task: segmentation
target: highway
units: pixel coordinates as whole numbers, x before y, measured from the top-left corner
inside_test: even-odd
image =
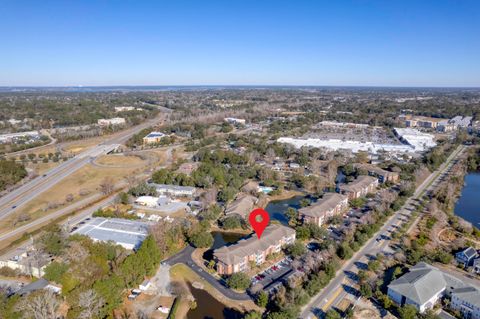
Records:
[[[456,158],[465,150],[465,146],[459,146],[447,159],[442,165],[418,186],[413,196],[408,199],[402,208],[394,213],[374,236],[369,240],[365,244],[361,249],[354,254],[352,258],[343,264],[341,268],[337,271],[336,276],[332,281],[303,308],[300,317],[309,319],[317,317],[321,317],[333,306],[337,305],[349,294],[355,295],[358,291],[356,290],[358,270],[367,268],[367,263],[375,257],[377,253],[386,252],[388,255],[390,248],[388,239],[379,239],[380,235],[385,235],[389,239],[391,231],[395,231],[396,227],[407,221],[411,214],[415,209],[416,204],[426,193],[435,189],[438,185],[439,181],[445,177],[454,163]]]
[[[160,115],[141,124],[125,130],[118,133],[109,139],[85,151],[53,168],[42,175],[28,182],[16,189],[0,198],[0,218],[4,218],[17,211],[27,203],[55,185],[68,176],[87,164],[93,158],[109,153],[121,144],[128,140],[132,136],[143,129],[156,124],[163,120],[163,114]]]

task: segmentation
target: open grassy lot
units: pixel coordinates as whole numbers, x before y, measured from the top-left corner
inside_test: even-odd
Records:
[[[95,162],[97,164],[105,166],[125,166],[123,167],[134,166],[143,165],[145,164],[145,160],[140,157],[141,156],[131,155],[107,154],[109,155],[104,155],[98,158]]]
[[[132,174],[138,175],[141,172],[139,168],[114,168],[96,167],[88,164],[42,194],[28,203],[19,211],[9,216],[0,223],[0,233],[5,232],[12,228],[32,221],[38,218],[45,216],[54,211],[77,202],[88,196],[96,193],[100,193],[100,186],[107,177],[111,179],[116,186],[123,181],[126,177]],[[29,216],[28,220],[21,222],[22,217]]]

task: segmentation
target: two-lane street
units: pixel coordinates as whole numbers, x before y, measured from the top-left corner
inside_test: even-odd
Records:
[[[355,277],[359,270],[365,266],[378,253],[383,252],[389,248],[389,239],[379,239],[379,236],[384,235],[388,236],[391,230],[402,224],[408,218],[415,209],[415,204],[425,193],[434,189],[439,181],[447,175],[455,160],[465,150],[465,146],[459,146],[448,158],[442,165],[418,186],[413,196],[408,199],[402,208],[393,214],[381,228],[360,250],[355,253],[351,259],[344,263],[342,267],[338,270],[335,278],[316,296],[303,308],[300,318],[313,318],[316,316],[320,317],[331,307],[337,305],[347,294],[352,293],[351,284],[356,281]]]

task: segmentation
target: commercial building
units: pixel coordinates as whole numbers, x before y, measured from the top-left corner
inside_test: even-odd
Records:
[[[5,267],[19,271],[20,273],[32,276],[40,277],[44,276],[45,272],[45,268],[49,265],[52,260],[51,256],[50,256],[35,249],[29,249],[7,260],[0,260],[0,268]]]
[[[418,311],[422,313],[427,310],[433,308],[440,298],[451,295],[456,289],[468,287],[462,280],[456,278],[426,263],[421,262],[411,268],[409,272],[397,279],[391,282],[388,286],[388,296],[396,303],[401,306],[408,305],[413,305]]]
[[[143,138],[143,143],[146,144],[153,144],[158,143],[160,142],[162,138],[166,136],[164,133],[155,131],[150,133]]]
[[[275,224],[270,224],[264,231],[260,239],[254,234],[248,238],[243,239],[232,245],[215,249],[213,254],[216,265],[217,272],[222,275],[229,275],[237,272],[249,270],[250,261],[258,265],[262,264],[270,254],[280,252],[282,247],[286,245],[291,244],[295,241],[295,230],[286,226]]]
[[[370,176],[359,176],[358,178],[351,182],[347,184],[343,184],[339,185],[338,189],[339,193],[347,196],[350,200],[358,198],[365,196],[369,193],[373,193],[377,188],[379,183],[377,178]]]
[[[394,128],[394,132],[397,137],[403,142],[411,146],[415,151],[422,152],[437,145],[434,141],[434,135],[421,132],[415,129],[409,128]]]
[[[122,125],[126,123],[125,119],[117,117],[118,118],[104,119],[99,119],[97,122],[98,125],[103,127],[105,126],[109,126]]]
[[[480,319],[480,290],[475,287],[470,286],[463,288],[459,288],[452,291],[451,298],[451,308],[456,311],[459,311],[464,318],[471,319]]]
[[[371,154],[375,154],[384,152],[401,153],[414,153],[421,150],[415,150],[415,148],[410,145],[400,144],[385,144],[379,143],[358,141],[354,140],[332,139],[309,138],[301,139],[303,138],[280,137],[276,142],[293,145],[295,148],[299,149],[305,147],[324,148],[333,151],[349,151],[354,153],[363,152],[367,152]]]
[[[0,135],[0,143],[12,143],[21,140],[26,140],[24,139],[32,140],[36,140],[40,138],[40,133],[37,131],[26,131],[28,132],[23,132],[4,134]]]
[[[447,132],[459,129],[465,129],[469,128],[472,124],[472,119],[474,119],[470,116],[464,117],[460,116],[456,116],[449,120],[444,120],[440,122],[437,128],[437,130],[443,132]]]
[[[257,198],[251,195],[243,193],[239,193],[233,202],[228,205],[225,211],[225,214],[228,215],[236,214],[244,218],[251,212],[258,200]]]
[[[246,120],[244,119],[234,118],[228,117],[230,118],[225,118],[224,121],[231,124],[237,125],[241,124],[239,125],[244,125],[246,124]]]
[[[348,197],[337,193],[327,193],[320,199],[315,203],[307,207],[302,208],[298,210],[299,218],[305,223],[313,223],[320,226],[329,218],[335,215],[340,214],[344,212],[348,209]]]
[[[109,218],[98,217],[93,218],[73,232],[75,234],[85,235],[96,241],[102,241],[107,242],[111,241],[118,245],[120,245],[127,249],[132,250],[138,249],[144,240],[148,235],[148,224],[143,222],[116,218]]]
[[[436,129],[440,122],[441,122],[445,119],[429,117],[421,116],[407,116],[405,120],[405,126],[410,127],[419,127],[423,128]]]
[[[353,166],[358,169],[362,169],[366,171],[371,176],[377,177],[380,183],[384,183],[388,182],[395,183],[399,181],[399,173],[385,170],[377,166],[368,164],[357,164]]]
[[[155,187],[156,191],[158,195],[167,195],[177,197],[190,197],[194,196],[196,192],[196,187],[186,186],[171,185],[163,184],[149,183],[148,185]]]
[[[136,109],[136,108],[132,106],[119,106],[114,108],[116,113],[117,112],[132,111]]]

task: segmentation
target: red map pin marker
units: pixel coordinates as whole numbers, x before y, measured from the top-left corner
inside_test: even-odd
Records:
[[[249,220],[250,224],[256,233],[259,239],[269,222],[269,213],[264,210],[260,208],[259,208],[252,211],[249,216]]]

